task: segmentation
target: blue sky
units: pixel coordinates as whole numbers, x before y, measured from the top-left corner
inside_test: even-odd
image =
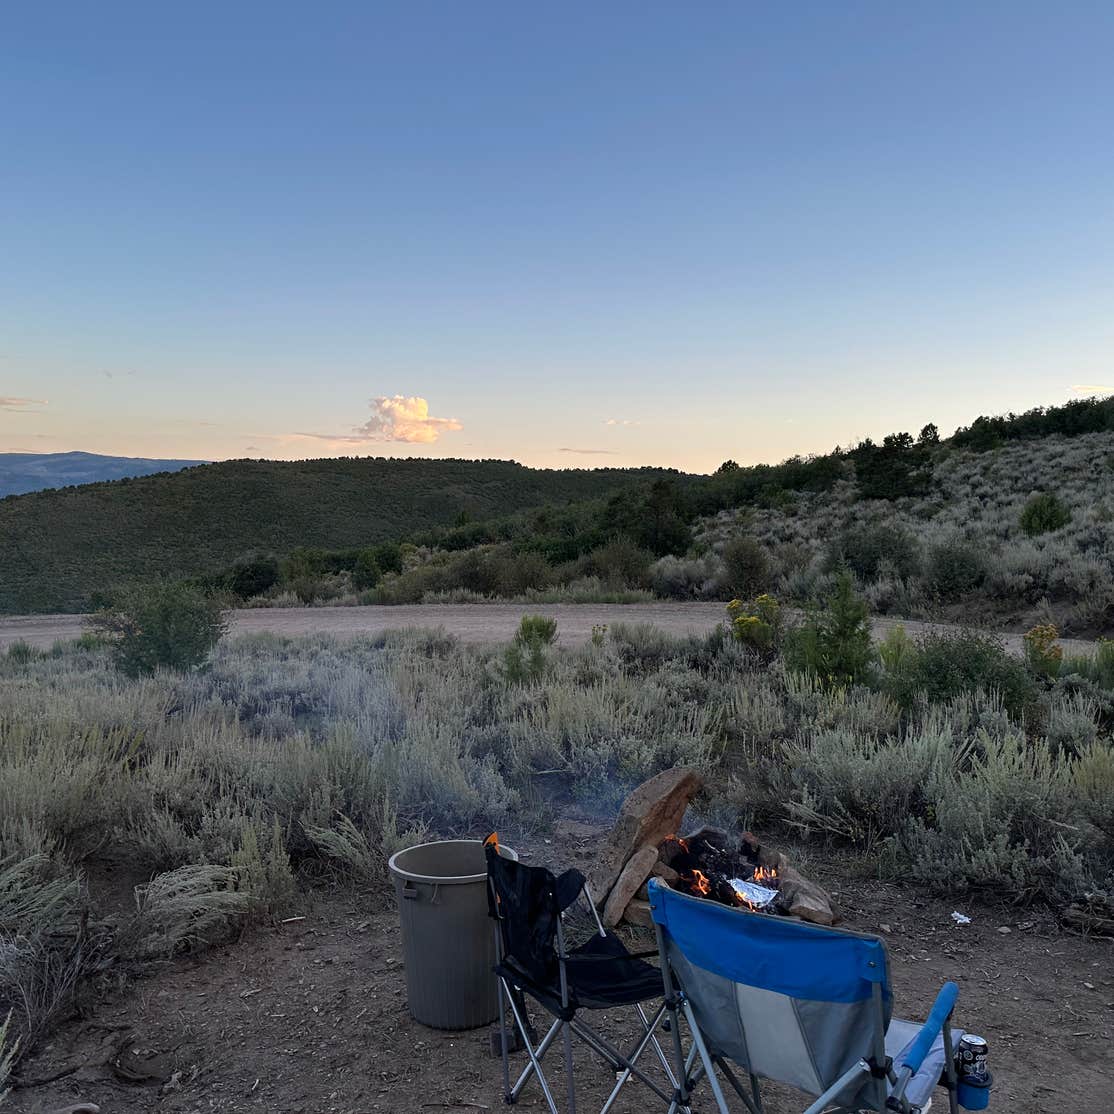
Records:
[[[544,467],[662,464],[707,471],[724,459],[771,460],[935,421],[946,431],[976,416],[1114,390],[1114,5],[1103,3],[524,4],[520,3],[292,4],[7,4],[0,24],[0,450],[98,452],[200,458],[361,454],[510,457]]]

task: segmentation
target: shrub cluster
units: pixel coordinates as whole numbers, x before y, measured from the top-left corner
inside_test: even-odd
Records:
[[[1033,495],[1026,503],[1022,510],[1019,521],[1022,529],[1028,536],[1036,536],[1060,529],[1071,521],[1071,512],[1053,493],[1039,493]]]
[[[223,600],[212,594],[185,584],[166,581],[146,586],[134,586],[120,591],[111,605],[93,617],[92,631],[111,645],[114,662],[121,671],[132,677],[151,673],[160,668],[182,671],[194,668],[206,660],[227,628]]]
[[[1041,677],[983,635],[930,636],[914,642],[893,630],[873,654],[862,646],[863,608],[844,576],[826,608],[805,619],[802,659],[759,653],[725,626],[711,638],[673,638],[652,627],[614,624],[581,646],[559,647],[551,619],[526,616],[511,646],[463,646],[436,630],[340,644],[319,638],[292,642],[265,635],[219,643],[206,669],[123,680],[112,664],[112,648],[86,643],[48,653],[0,657],[0,953],[0,1016],[21,1003],[8,1038],[30,1043],[80,993],[89,969],[71,947],[89,900],[78,881],[78,866],[124,866],[149,876],[135,916],[107,930],[95,954],[124,964],[204,946],[249,921],[298,905],[302,888],[318,879],[379,886],[390,849],[431,832],[484,832],[494,826],[540,824],[564,794],[609,815],[630,786],[671,765],[703,767],[718,796],[707,804],[744,822],[779,823],[882,852],[933,887],[995,889],[1014,897],[1068,898],[1076,888],[1109,886],[1114,864],[1114,756],[1110,740],[1114,651]],[[777,626],[782,614],[769,596],[734,610]]]

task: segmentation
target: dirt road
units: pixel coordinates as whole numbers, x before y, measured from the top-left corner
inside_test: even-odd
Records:
[[[664,601],[626,605],[522,604],[421,605],[260,609],[232,610],[232,635],[265,632],[286,636],[326,634],[342,638],[370,635],[393,629],[442,627],[466,642],[504,641],[511,637],[524,613],[539,613],[557,619],[561,640],[569,644],[588,640],[594,627],[618,624],[650,623],[675,635],[705,634],[725,618],[724,604],[716,602],[678,603]],[[19,640],[45,650],[58,640],[74,639],[81,634],[86,616],[61,614],[0,618],[0,650]],[[955,629],[939,624],[876,617],[873,626],[878,637],[900,622],[912,636],[929,629]],[[1061,641],[1067,654],[1090,653],[1095,645],[1087,641],[1066,639]],[[1012,652],[1021,652],[1021,636],[1014,632],[1002,635]]]

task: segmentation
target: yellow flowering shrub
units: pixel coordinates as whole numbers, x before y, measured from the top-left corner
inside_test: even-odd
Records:
[[[744,602],[735,598],[727,606],[730,627],[733,635],[738,641],[764,652],[773,649],[777,643],[781,625],[781,606],[773,596],[763,593],[752,601]]]
[[[1025,657],[1032,669],[1039,674],[1050,677],[1056,677],[1059,673],[1063,657],[1063,648],[1057,642],[1059,635],[1057,627],[1051,623],[1037,624],[1023,635]]]

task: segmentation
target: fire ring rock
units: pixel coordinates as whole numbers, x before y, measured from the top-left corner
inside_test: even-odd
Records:
[[[659,774],[635,788],[624,801],[615,825],[600,854],[590,876],[590,884],[593,897],[597,904],[604,907],[626,864],[637,851],[646,846],[657,848],[666,836],[677,832],[689,803],[702,786],[702,780],[697,770],[687,767],[676,767]],[[646,877],[645,872],[631,892],[631,896]]]
[[[658,848],[656,844],[648,844],[639,848],[631,855],[610,892],[603,908],[602,920],[606,928],[613,927],[619,923],[629,903],[646,880],[658,857]]]

